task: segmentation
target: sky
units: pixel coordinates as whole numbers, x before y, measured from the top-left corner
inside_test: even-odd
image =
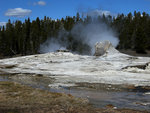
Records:
[[[79,13],[85,12],[94,11],[99,14],[107,14],[116,15],[120,13],[128,14],[130,12],[138,11],[143,12],[150,13],[150,0],[1,0],[0,3],[0,25],[4,25],[10,18],[12,21],[19,20],[23,21],[27,18],[30,17],[31,20],[33,20],[37,18],[35,17],[44,18],[44,16],[50,17],[53,19],[59,19],[63,17],[65,18],[67,16],[72,16],[76,15],[77,12],[81,12]]]

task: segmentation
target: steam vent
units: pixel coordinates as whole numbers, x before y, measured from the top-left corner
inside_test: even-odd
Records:
[[[94,56],[101,56],[105,54],[106,52],[107,54],[107,50],[111,47],[112,47],[112,45],[109,41],[106,41],[102,42],[97,42],[95,45],[95,52]]]

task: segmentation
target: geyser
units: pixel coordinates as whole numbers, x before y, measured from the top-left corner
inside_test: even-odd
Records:
[[[63,24],[63,22],[57,37],[50,37],[45,43],[41,44],[40,49],[40,53],[54,52],[55,51],[61,48],[62,47],[64,47],[71,50],[68,51],[72,51],[78,53],[79,53],[80,49],[82,52],[81,54],[86,54],[93,55],[94,53],[94,46],[96,42],[102,42],[106,40],[107,40],[112,43],[112,44],[115,48],[117,46],[119,41],[117,37],[117,33],[108,25],[102,21],[102,17],[98,18],[98,16],[93,16],[95,17],[88,17],[90,18],[89,20],[83,19],[82,18],[83,22],[82,21],[76,22],[70,31],[65,30]],[[81,42],[81,44],[83,44],[80,48],[78,44]],[[87,49],[83,47],[83,45],[87,45]],[[69,40],[73,40],[72,42]],[[68,38],[71,37],[71,39]]]
[[[106,52],[107,54],[107,50],[108,50],[111,45],[112,47],[112,45],[109,41],[106,41],[102,42],[97,42],[95,45],[95,54],[93,55],[97,56],[101,56],[105,54]]]
[[[74,26],[71,32],[71,33],[74,38],[78,38],[80,40],[84,40],[84,42],[88,44],[91,48],[91,53],[93,56],[94,52],[94,46],[96,42],[103,42],[107,40],[112,43],[112,44],[115,48],[117,46],[119,41],[115,32],[109,27],[104,23],[99,22],[97,21],[93,21],[95,22],[91,22],[85,25],[81,23],[78,24]]]

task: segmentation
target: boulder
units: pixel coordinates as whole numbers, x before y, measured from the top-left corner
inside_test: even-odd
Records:
[[[101,56],[105,54],[106,52],[107,54],[107,51],[110,47],[111,46],[113,45],[108,41],[103,41],[105,42],[97,42],[95,45],[95,52],[94,56]]]

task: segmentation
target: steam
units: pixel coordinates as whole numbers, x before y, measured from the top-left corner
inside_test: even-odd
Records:
[[[111,42],[114,47],[116,47],[117,46],[119,41],[118,40],[116,33],[110,28],[105,24],[104,23],[96,22],[92,23],[94,22],[92,22],[85,25],[81,24],[79,24],[75,25],[71,32],[71,33],[74,37],[79,38],[83,40],[93,49],[91,51],[93,55],[94,51],[94,47],[97,41],[98,42],[102,42],[107,40]]]
[[[88,16],[87,15],[91,17],[96,17],[105,15],[106,16],[112,15],[110,11],[105,10],[101,10],[95,9],[96,10],[91,10],[84,12],[83,13],[84,16]]]
[[[118,40],[116,32],[112,30],[113,29],[109,27],[103,22],[98,20],[98,18],[101,14],[101,17],[104,13],[108,14],[105,16],[107,16],[111,13],[107,11],[104,12],[100,10],[100,11],[97,10],[92,13],[92,11],[87,13],[87,15],[90,14],[90,16],[93,15],[93,17],[91,17],[91,20],[85,23],[81,22],[79,22],[73,26],[72,30],[69,32],[65,31],[65,30],[62,26],[58,36],[58,37],[49,38],[47,41],[40,46],[40,53],[54,52],[55,51],[61,48],[67,48],[70,43],[67,38],[69,34],[71,36],[75,39],[75,40],[84,42],[84,43],[89,45],[91,48],[91,54],[94,54],[94,47],[96,43],[97,42],[110,41],[115,48],[118,44],[119,40]]]
[[[67,43],[66,39],[68,35],[68,33],[64,28],[60,28],[62,29],[60,30],[57,37],[52,37],[48,38],[48,40],[42,44],[41,43],[39,52],[42,53],[54,52],[61,49],[65,50],[67,45]]]
[[[49,39],[48,39],[45,43],[41,44],[39,53],[40,52],[41,53],[45,53],[52,52],[56,51],[60,49],[66,49],[66,47],[62,44],[58,41],[60,40],[58,40],[53,37]]]

